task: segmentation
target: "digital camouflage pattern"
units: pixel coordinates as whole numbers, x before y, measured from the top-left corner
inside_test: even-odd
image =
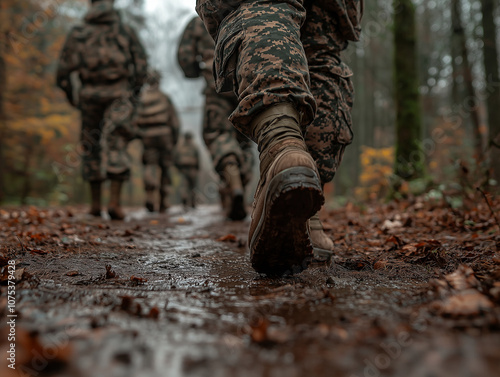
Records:
[[[84,154],[82,166],[84,179],[91,181],[102,181],[110,176],[117,178],[116,171],[121,171],[121,179],[125,179],[129,170],[129,165],[117,166],[128,163],[129,159],[126,154],[126,141],[131,135],[136,136],[132,121],[134,114],[134,95],[138,93],[146,78],[147,61],[145,52],[135,32],[129,27],[121,22],[118,13],[114,10],[112,1],[104,0],[93,3],[82,24],[74,27],[70,32],[62,49],[57,70],[57,84],[65,93],[70,103],[81,111],[82,117],[81,138]],[[70,77],[76,71],[81,84],[77,96]],[[114,140],[113,130],[121,130]],[[112,124],[113,119],[121,119],[119,124]],[[112,154],[103,159],[103,152]],[[111,143],[103,149],[105,141]],[[123,128],[128,136],[124,138]],[[124,114],[117,114],[121,110]],[[112,164],[105,167],[105,163]]]
[[[233,93],[224,93],[218,94],[215,89],[215,81],[213,76],[214,42],[212,38],[208,33],[203,23],[199,17],[195,17],[187,25],[180,40],[178,51],[178,61],[187,78],[204,77],[206,84],[204,91],[205,101],[203,124],[203,138],[212,157],[214,168],[221,176],[224,169],[224,157],[233,154],[237,158],[243,183],[250,182],[253,162],[252,144],[250,140],[234,128],[228,118],[239,102]]]
[[[184,182],[183,185],[184,187],[181,192],[182,201],[186,205],[193,207],[195,206],[195,192],[199,168],[199,153],[198,148],[192,139],[192,135],[187,134],[182,142],[177,144],[174,154],[174,163],[179,172],[180,172]]]
[[[253,137],[248,125],[256,114],[276,103],[289,102],[299,111],[302,127],[309,150],[316,162],[323,184],[332,180],[340,162],[345,148],[352,141],[351,118],[350,111],[352,106],[353,88],[350,78],[352,71],[341,61],[340,54],[347,46],[349,41],[357,41],[360,35],[360,22],[363,11],[363,0],[289,0],[279,1],[257,0],[197,0],[196,9],[216,43],[214,59],[215,88],[219,91],[234,90],[240,102],[230,117],[232,124],[247,136]]]
[[[137,112],[136,123],[143,133],[143,151],[142,162],[144,166],[144,183],[146,191],[159,189],[161,198],[166,196],[170,182],[169,169],[173,162],[173,151],[178,139],[180,124],[176,109],[170,98],[165,94],[161,92],[158,86],[159,83],[156,80],[144,88],[141,94]],[[158,166],[160,170],[160,175],[159,180],[156,173]]]

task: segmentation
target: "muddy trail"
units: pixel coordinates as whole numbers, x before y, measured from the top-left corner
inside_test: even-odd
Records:
[[[0,211],[1,262],[0,331],[0,373],[2,377],[25,376],[324,376],[500,376],[500,228],[489,206],[478,201],[457,209],[444,204],[421,199],[360,208],[352,205],[322,213],[326,230],[335,239],[336,253],[333,266],[317,265],[292,277],[268,278],[251,270],[246,247],[248,222],[227,222],[216,205],[186,211],[174,205],[165,215],[147,214],[145,210],[129,208],[126,222],[99,220],[87,216],[82,208],[43,209],[37,208],[6,208]],[[9,300],[9,274],[16,281],[14,306]],[[8,359],[14,343],[15,365]]]

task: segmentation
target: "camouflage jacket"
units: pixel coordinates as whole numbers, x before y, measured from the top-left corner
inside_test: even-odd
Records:
[[[360,24],[364,6],[364,0],[285,0],[287,2],[298,4],[303,4],[306,8],[314,1],[317,5],[321,7],[326,11],[336,14],[342,27],[345,39],[355,41],[359,40],[361,29]],[[196,12],[204,19],[206,26],[212,37],[217,38],[217,33],[223,20],[244,0],[197,0],[196,5]]]
[[[121,22],[119,15],[110,1],[100,1],[94,3],[84,19],[84,23],[73,27],[66,40],[60,55],[56,78],[57,84],[66,94],[70,102],[75,105],[73,89],[70,75],[76,71],[82,84],[79,93],[80,98],[98,101],[102,99],[117,98],[127,93],[138,92],[145,82],[147,71],[147,57],[142,45],[133,29]]]
[[[144,136],[155,136],[166,133],[170,134],[174,145],[177,143],[180,126],[179,119],[174,105],[168,96],[160,91],[157,86],[151,86],[145,88],[141,93],[139,104],[137,110],[136,123],[140,128],[144,130]]]
[[[189,167],[199,169],[199,154],[197,146],[194,142],[188,142],[187,143],[185,139],[183,142],[177,145],[175,150],[174,157],[174,162],[177,168],[185,168]]]
[[[215,81],[213,75],[214,49],[215,45],[213,39],[207,31],[203,22],[199,17],[194,17],[187,25],[180,39],[177,54],[178,62],[186,77],[191,78],[204,77],[206,82],[205,94],[211,94],[215,93]]]

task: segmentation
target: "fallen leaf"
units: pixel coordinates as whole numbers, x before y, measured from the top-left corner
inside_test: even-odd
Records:
[[[396,228],[400,228],[403,227],[403,223],[402,222],[398,220],[392,221],[388,219],[386,219],[382,225],[381,228],[381,230],[392,230]]]
[[[228,234],[226,235],[221,237],[217,239],[217,241],[222,242],[236,242],[237,240],[236,236],[232,234]]]
[[[106,279],[110,279],[118,277],[118,275],[112,269],[111,265],[105,265],[106,273],[105,272],[105,277]]]
[[[49,252],[39,249],[31,249],[30,247],[29,252],[32,254],[44,255],[48,253]]]
[[[250,334],[251,340],[256,343],[262,343],[268,341],[268,335],[267,331],[268,331],[269,322],[267,318],[260,318],[254,323],[250,324],[251,331]]]
[[[18,282],[22,280],[25,269],[23,268],[19,269],[16,269],[14,273],[14,275],[16,282]]]
[[[133,282],[140,283],[144,283],[148,281],[146,278],[139,277],[132,275],[130,278],[131,281]]]
[[[79,275],[79,272],[77,270],[73,270],[68,272],[67,271],[66,276],[75,276]]]
[[[152,307],[150,310],[148,315],[146,316],[149,318],[154,319],[158,319],[159,317],[160,310],[156,307]]]
[[[443,316],[458,317],[472,317],[477,316],[483,312],[494,307],[493,303],[484,295],[475,290],[467,290],[461,292],[446,299],[444,301],[435,303],[439,313]]]
[[[386,267],[388,263],[388,262],[384,260],[380,260],[376,262],[375,261],[373,268],[376,270],[382,269]]]

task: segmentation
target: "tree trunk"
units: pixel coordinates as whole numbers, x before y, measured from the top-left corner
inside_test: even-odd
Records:
[[[478,101],[473,84],[474,81],[471,67],[468,56],[469,56],[466,40],[465,30],[462,23],[461,0],[452,0],[452,26],[455,37],[459,44],[460,51],[460,55],[462,58],[462,71],[467,97],[464,99],[460,109],[470,113],[472,119],[472,123],[474,140],[474,156],[478,164],[479,163],[484,160],[484,156],[483,139],[480,128],[480,118]]]
[[[421,115],[419,93],[419,86],[417,62],[417,40],[415,22],[415,9],[411,0],[395,0],[393,4],[395,13],[394,20],[394,39],[395,43],[394,60],[396,120],[396,142],[395,165],[395,174],[404,179],[409,180],[422,177],[424,173],[424,158],[421,147]]]
[[[487,111],[489,130],[489,152],[491,175],[500,185],[500,88],[500,83],[497,44],[496,31],[493,15],[495,10],[494,0],[482,0],[482,16],[483,38],[484,48],[483,46],[484,66],[486,81],[486,95]]]

